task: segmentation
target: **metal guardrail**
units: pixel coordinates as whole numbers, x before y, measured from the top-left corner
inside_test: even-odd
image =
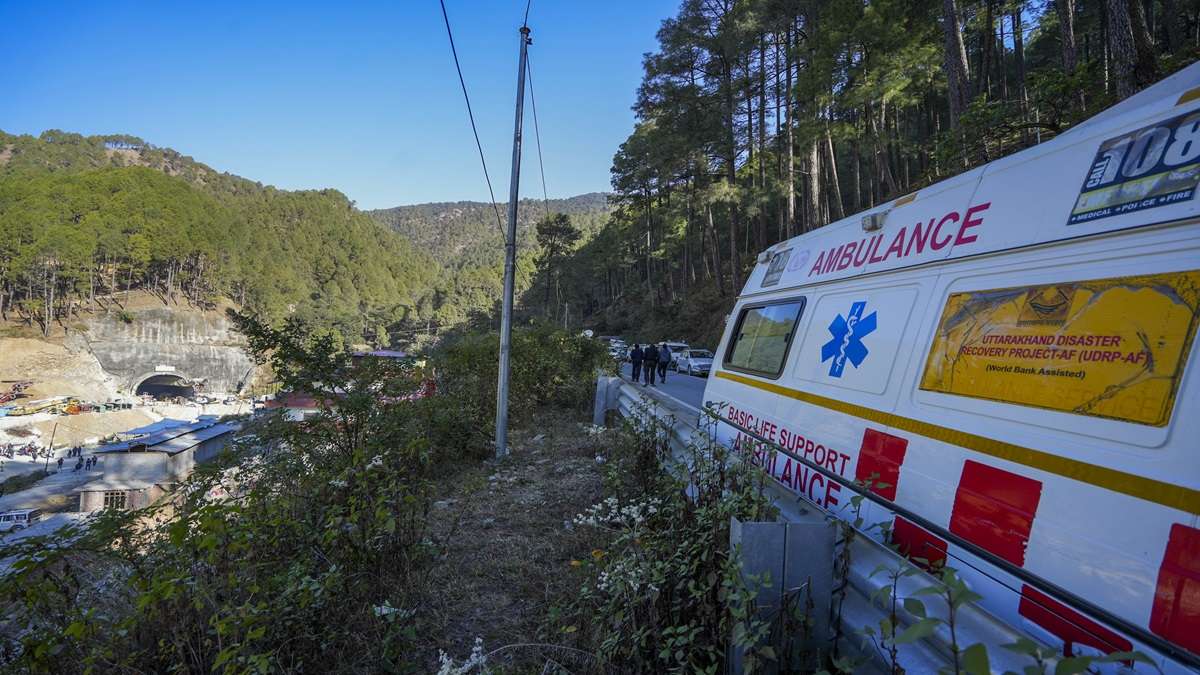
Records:
[[[1181,665],[1200,671],[1200,657],[1126,620],[1063,588],[1003,559],[920,515],[772,442],[754,431],[723,417],[706,406],[694,425],[676,418],[671,426],[674,441],[682,448],[691,442],[693,434],[712,435],[702,429],[705,417],[712,424],[725,424],[753,439],[762,446],[776,451],[858,495],[938,536],[1063,604],[1072,607]],[[905,558],[862,533],[854,539],[849,583],[859,597],[848,596],[843,618],[848,633],[870,623],[877,625],[881,610],[875,609],[868,598],[884,585],[871,578],[871,572],[881,564],[894,564],[898,559],[910,565]],[[960,646],[980,642],[987,644],[994,668],[1021,671],[1027,660],[1014,659],[1011,665],[1005,662],[1007,650],[991,648],[1015,642],[1018,637],[1032,639],[1028,634],[1013,627],[979,608],[974,608],[965,617],[955,616]],[[616,410],[626,417],[645,414],[647,401],[662,402],[645,390],[637,388],[618,378],[612,378],[615,391],[607,394],[606,408]],[[907,655],[921,662],[940,654],[944,658],[950,655],[948,630],[943,626],[923,645],[933,653]],[[826,511],[773,480],[770,484],[783,518],[788,518],[787,504],[802,500],[812,508]],[[898,584],[897,593],[903,597],[918,589],[903,587],[921,583],[908,576]],[[698,409],[679,402],[687,411]],[[604,387],[598,382],[598,396]]]

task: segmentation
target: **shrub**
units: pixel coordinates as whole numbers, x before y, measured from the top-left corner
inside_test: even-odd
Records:
[[[729,549],[729,519],[757,520],[771,517],[773,510],[762,490],[764,473],[733,459],[723,446],[703,442],[689,447],[685,462],[676,462],[671,454],[667,427],[646,417],[626,421],[620,429],[608,433],[612,438],[605,464],[609,497],[575,519],[578,526],[595,528],[600,535],[597,548],[574,563],[585,577],[579,594],[556,613],[558,635],[576,635],[580,648],[593,652],[615,672],[721,672],[726,650],[734,643],[750,645],[765,628],[751,620],[753,597],[742,581],[735,555]]]
[[[581,411],[591,404],[595,386],[594,373],[599,369],[613,370],[614,365],[604,345],[597,340],[567,333],[547,325],[513,330],[510,366],[509,411],[511,423],[517,425],[530,422],[538,411],[548,407]],[[496,333],[471,333],[460,337],[433,353],[429,359],[437,375],[439,401],[425,403],[427,421],[436,443],[469,449],[476,454],[488,454],[494,428],[499,347]]]

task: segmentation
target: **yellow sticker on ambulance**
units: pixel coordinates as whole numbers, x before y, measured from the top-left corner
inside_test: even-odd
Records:
[[[1167,425],[1200,315],[1200,270],[1044,285],[954,293],[948,297],[922,377],[920,389],[1157,426]]]

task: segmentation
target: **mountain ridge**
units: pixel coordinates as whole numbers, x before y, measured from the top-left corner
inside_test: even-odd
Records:
[[[500,223],[496,223],[496,215],[490,202],[460,200],[454,201],[426,202],[364,211],[379,222],[391,228],[440,262],[459,268],[479,263],[490,257],[488,252],[493,251],[502,260],[503,237],[499,227],[507,225],[507,202],[497,202],[496,207],[500,213]],[[546,200],[522,197],[518,202],[518,248],[527,248],[535,243],[534,224],[548,213],[566,213],[586,237],[601,227],[610,210],[607,192],[590,192],[568,197]]]

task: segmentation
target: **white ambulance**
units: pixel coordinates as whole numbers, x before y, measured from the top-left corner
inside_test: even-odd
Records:
[[[1193,65],[1054,139],[775,246],[763,252],[730,316],[706,386],[705,400],[722,415],[719,437],[740,447],[750,437],[776,445],[754,457],[781,484],[845,517],[855,481],[868,481],[879,502],[866,502],[864,519],[891,524],[893,543],[912,557],[956,568],[992,613],[1041,640],[1078,655],[1142,649],[1167,672],[1191,672],[1200,661],[1200,385],[1194,339],[1200,314],[1200,216],[1195,195],[1200,178],[1200,65]]]

